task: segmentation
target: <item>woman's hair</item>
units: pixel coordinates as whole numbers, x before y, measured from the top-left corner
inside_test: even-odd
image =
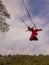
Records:
[[[30,29],[30,27],[27,28]]]
[[[28,27],[28,30],[33,31],[33,28]]]

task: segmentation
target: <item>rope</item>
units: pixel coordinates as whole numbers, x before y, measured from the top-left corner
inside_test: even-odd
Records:
[[[23,0],[22,1],[22,2],[28,14],[28,15],[34,26],[36,29],[36,26],[32,19],[30,14]]]
[[[16,11],[7,3],[9,7],[13,10],[14,13],[15,11],[16,14],[26,26],[26,27],[30,26],[26,24],[24,20],[20,17],[20,15],[16,13]]]

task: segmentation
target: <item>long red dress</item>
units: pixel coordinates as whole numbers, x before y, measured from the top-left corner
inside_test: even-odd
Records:
[[[39,34],[37,32],[39,31],[35,29],[33,30],[32,31],[32,35],[31,33],[30,41],[34,40],[38,40],[38,38],[36,36]]]

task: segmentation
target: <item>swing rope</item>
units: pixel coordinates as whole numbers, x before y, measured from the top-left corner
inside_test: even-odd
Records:
[[[30,14],[24,2],[24,0],[21,0],[28,14],[28,15],[34,26],[36,29],[36,26],[32,19]]]
[[[16,13],[16,11],[7,3],[9,7],[10,7],[13,12],[15,12],[15,13],[20,19],[26,26],[27,27],[30,25],[26,24],[26,22],[22,19],[18,13]]]

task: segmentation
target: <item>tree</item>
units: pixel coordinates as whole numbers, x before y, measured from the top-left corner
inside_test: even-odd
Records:
[[[10,20],[10,15],[7,10],[5,6],[5,4],[4,6],[1,0],[0,1],[0,31],[3,32],[8,32],[9,28],[9,24],[6,23],[6,18],[9,18]]]

